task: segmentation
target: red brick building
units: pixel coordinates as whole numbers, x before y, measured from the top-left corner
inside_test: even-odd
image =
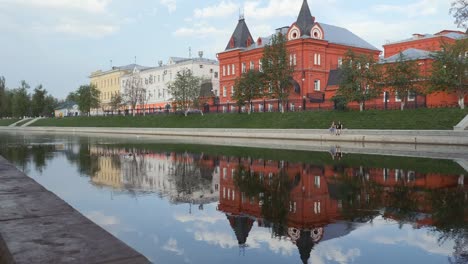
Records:
[[[433,58],[431,58],[431,54],[436,51],[440,51],[444,43],[448,44],[452,44],[459,39],[466,38],[467,34],[460,31],[444,30],[434,34],[414,34],[411,38],[391,43],[384,45],[384,59],[382,59],[382,63],[395,63],[398,59],[401,52],[406,59],[416,61],[420,71],[423,80],[427,80],[431,74]],[[449,94],[444,92],[428,93],[423,99],[422,96],[415,97],[413,94],[408,97],[408,103],[419,99],[420,98],[425,100],[425,104],[429,107],[450,106],[457,106],[458,100],[456,94]],[[390,103],[399,102],[401,99],[390,93],[390,89],[384,89],[384,93],[387,92],[387,102]],[[468,104],[468,95],[465,98],[465,104]],[[427,86],[427,84],[423,84],[423,86]],[[382,100],[385,100],[383,95]]]
[[[290,94],[290,102],[287,106],[289,110],[299,110],[303,105],[301,99],[306,98],[307,107],[320,103],[324,105],[333,105],[329,99],[334,95],[337,89],[337,70],[348,50],[352,50],[357,53],[373,55],[377,60],[380,53],[378,49],[348,30],[343,28],[319,22],[312,16],[308,3],[304,0],[297,19],[292,25],[278,28],[276,33],[280,32],[286,36],[288,53],[290,54],[290,64],[294,65],[295,70],[293,74],[293,88]],[[271,36],[255,38],[252,36],[244,18],[241,17],[224,51],[218,54],[220,66],[220,91],[218,95],[223,111],[235,111],[234,107],[228,104],[234,102],[233,97],[235,79],[240,77],[242,73],[252,69],[262,71],[261,61],[264,46],[271,40]],[[253,111],[272,110],[278,106],[269,97],[257,101],[257,108]]]

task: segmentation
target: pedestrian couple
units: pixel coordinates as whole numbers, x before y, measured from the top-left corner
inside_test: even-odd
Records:
[[[334,121],[333,121],[330,128],[329,129],[331,135],[340,135],[342,133],[343,125],[340,120],[339,122],[338,120],[338,122],[336,125]]]

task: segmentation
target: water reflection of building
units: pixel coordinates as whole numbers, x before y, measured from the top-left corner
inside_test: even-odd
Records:
[[[207,159],[202,155],[179,154],[174,152],[153,152],[130,148],[116,148],[105,146],[92,146],[90,152],[94,160],[98,165],[98,169],[91,179],[93,183],[100,186],[107,186],[116,189],[123,189],[145,193],[157,193],[162,197],[167,197],[174,203],[186,203],[203,204],[218,201],[219,175],[218,171],[212,159]]]
[[[466,203],[468,190],[463,175],[444,175],[436,173],[420,173],[410,170],[380,168],[350,167],[327,165],[316,165],[257,159],[221,157],[220,162],[220,201],[218,209],[225,213],[241,247],[246,245],[249,233],[255,222],[261,227],[271,228],[274,236],[278,236],[289,240],[297,246],[302,260],[306,264],[315,243],[346,235],[363,223],[372,219],[384,210],[384,217],[392,218],[398,221],[410,221],[416,228],[426,224],[435,225],[434,214],[434,195],[440,190],[462,190]],[[276,211],[285,210],[284,219],[278,214],[270,213],[274,206]],[[287,197],[278,203],[274,203],[275,197],[284,196],[286,192]],[[463,220],[468,221],[466,208],[461,210]],[[275,221],[284,227],[275,226]],[[266,206],[271,202],[273,206]]]

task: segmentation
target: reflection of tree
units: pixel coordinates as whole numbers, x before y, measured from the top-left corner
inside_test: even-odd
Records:
[[[365,173],[362,169],[358,172],[351,176],[345,175],[343,169],[334,182],[329,184],[329,189],[333,198],[342,202],[342,208],[341,215],[344,219],[356,222],[365,222],[370,221],[376,217],[379,213],[378,210],[380,207],[382,202],[381,198],[382,188],[372,181],[366,180]]]
[[[401,228],[404,222],[414,222],[418,214],[418,203],[416,195],[417,191],[415,187],[407,186],[400,182],[400,183],[394,186],[393,191],[388,192],[388,204],[385,212],[390,214],[398,220]]]
[[[468,263],[468,232],[467,230],[468,208],[466,204],[466,192],[462,189],[440,189],[431,191],[429,196],[433,211],[433,231],[441,234],[439,238],[439,243],[443,243],[447,240],[453,239],[455,242],[454,253],[452,259],[451,257],[449,262],[459,264]]]
[[[270,174],[266,180],[260,173],[251,171],[250,169],[246,169],[244,166],[240,165],[237,169],[234,177],[234,181],[240,192],[252,199],[256,196],[262,205],[261,210],[263,218],[267,221],[271,223],[272,227],[273,235],[279,237],[287,234],[287,226],[286,224],[288,212],[288,206],[290,199],[290,194],[295,182],[290,180],[285,169],[281,169],[278,174]]]
[[[211,189],[211,185],[214,168],[210,168],[202,165],[203,154],[199,155],[190,154],[187,153],[175,154],[172,170],[170,173],[171,179],[175,185],[178,197],[186,202],[186,199],[192,197],[194,192],[206,189]]]

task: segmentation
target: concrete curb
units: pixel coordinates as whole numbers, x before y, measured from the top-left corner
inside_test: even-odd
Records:
[[[148,259],[97,225],[77,211],[61,199],[21,172],[7,160],[0,156],[0,209],[0,263],[103,263],[150,263]]]
[[[459,122],[455,127],[454,125],[454,130],[457,131],[459,131],[468,130],[468,115],[466,115],[466,117]]]
[[[109,134],[120,134],[154,136],[167,136],[223,138],[267,139],[294,140],[332,142],[384,143],[393,144],[417,144],[440,145],[453,145],[468,146],[468,131],[432,130],[344,130],[341,136],[330,135],[326,129],[199,129],[201,128],[189,129],[181,128],[177,129],[165,128],[108,128],[84,127],[0,127],[0,131],[18,131],[31,132],[54,133],[71,133],[75,134],[86,133]]]

